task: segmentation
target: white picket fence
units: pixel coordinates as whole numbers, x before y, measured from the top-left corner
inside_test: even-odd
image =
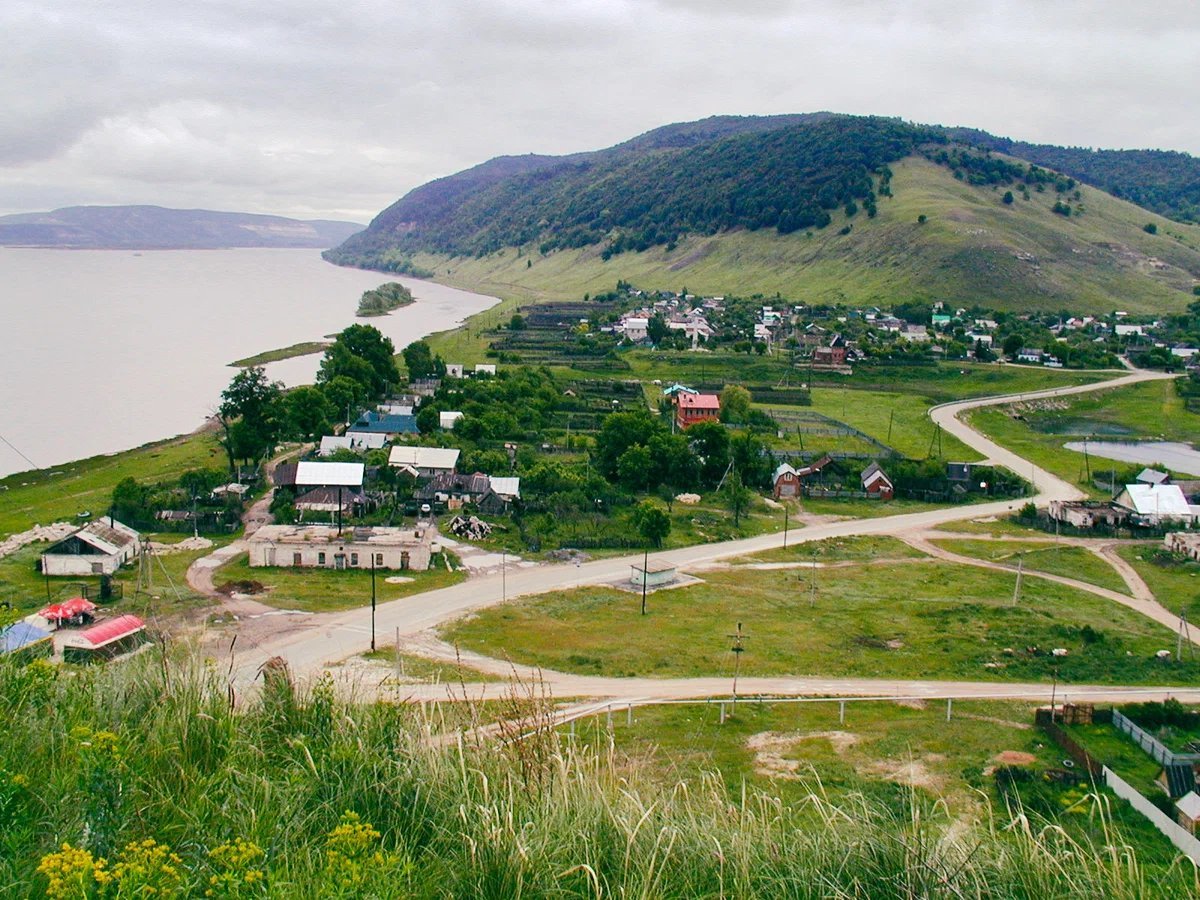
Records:
[[[1200,866],[1200,841],[1161,810],[1106,766],[1102,770],[1106,785],[1119,797],[1127,801],[1140,813],[1144,816],[1182,852]]]

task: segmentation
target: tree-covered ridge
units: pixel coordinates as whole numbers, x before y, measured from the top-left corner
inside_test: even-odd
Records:
[[[1125,150],[1096,149],[1027,143],[993,135],[973,129],[948,129],[952,137],[986,149],[1012,155],[1055,170],[1170,218],[1188,222],[1200,222],[1200,158],[1176,151],[1143,149]]]
[[[503,157],[419,187],[382,212],[367,229],[326,255],[332,262],[411,272],[413,254],[425,252],[478,257],[508,246],[534,246],[542,252],[597,245],[605,256],[672,243],[684,235],[706,235],[728,230],[772,228],[782,233],[825,227],[834,209],[875,214],[877,197],[889,195],[888,164],[917,152],[953,170],[958,178],[975,185],[1015,185],[1018,193],[1051,188],[1060,194],[1076,190],[1073,180],[1089,183],[1178,219],[1200,217],[1200,161],[1184,154],[1155,151],[1096,151],[1025,144],[968,129],[915,125],[891,119],[817,113],[797,116],[721,117],[666,126],[605,150],[562,156]],[[1072,208],[1065,202],[1055,210],[1068,217]],[[1030,162],[1006,159],[993,154],[1004,153]]]
[[[703,140],[706,132],[675,138],[682,148],[662,139],[641,139],[601,153],[566,157],[551,164],[531,157],[518,173],[499,178],[481,178],[482,166],[464,173],[452,193],[449,184],[460,175],[418,188],[379,216],[368,231],[354,237],[331,255],[335,262],[358,262],[387,246],[404,252],[429,251],[468,255],[486,254],[505,246],[537,244],[543,252],[607,242],[611,253],[669,243],[684,233],[711,233],[734,228],[777,228],[783,232],[828,224],[830,211],[860,201],[869,212],[879,180],[886,180],[886,164],[913,153],[919,145],[945,140],[937,131],[890,119],[827,116],[775,128]]]

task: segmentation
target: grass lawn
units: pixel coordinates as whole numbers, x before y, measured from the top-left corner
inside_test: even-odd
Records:
[[[1022,404],[1016,411],[1023,419],[1013,418],[1013,408],[983,408],[965,414],[969,423],[1007,448],[1099,498],[1107,498],[1107,493],[1094,487],[1087,475],[1083,453],[1064,449],[1064,444],[1092,434],[1116,433],[1123,437],[1192,442],[1200,432],[1200,416],[1186,410],[1171,381],[1156,381],[1066,398]],[[1118,472],[1132,465],[1091,457],[1090,464],[1092,474],[1107,474],[1114,465]]]
[[[1159,542],[1152,544],[1120,546],[1117,551],[1119,555],[1132,565],[1142,577],[1161,605],[1176,612],[1186,607],[1191,612],[1200,600],[1200,563],[1188,561],[1169,565],[1162,565],[1153,560],[1153,553],[1162,546]]]
[[[952,552],[978,559],[1016,566],[1020,556],[1024,556],[1024,568],[1076,579],[1118,592],[1128,594],[1130,589],[1113,567],[1090,551],[1082,547],[1018,541],[989,541],[945,539],[933,541],[936,545]]]
[[[1128,684],[1200,683],[1200,663],[1155,660],[1154,652],[1175,644],[1170,631],[1131,610],[1067,587],[1033,578],[1026,582],[1019,606],[1010,606],[1014,576],[955,564],[933,563],[920,565],[866,566],[819,571],[815,606],[809,606],[809,570],[727,571],[705,572],[703,584],[653,593],[647,617],[637,615],[638,598],[617,590],[597,587],[543,595],[489,608],[446,627],[445,637],[471,650],[563,671],[612,676],[727,676],[734,671],[729,635],[741,621],[747,638],[740,669],[744,676],[801,675],[893,678],[1049,681],[1055,667],[1062,681]],[[1066,648],[1070,655],[1054,660],[1048,655],[1051,648]]]
[[[742,558],[747,561],[760,562],[828,562],[851,560],[860,561],[879,559],[900,559],[923,558],[923,554],[902,541],[893,537],[862,535],[802,543],[761,552]]]
[[[226,464],[225,456],[212,433],[198,433],[179,437],[108,456],[99,456],[46,469],[14,474],[0,481],[0,537],[26,530],[35,524],[48,524],[55,521],[76,521],[77,514],[85,510],[99,516],[107,510],[113,488],[127,476],[144,481],[165,480],[192,468],[223,468]]]
[[[967,520],[946,523],[936,526],[934,530],[953,533],[980,534],[987,534],[997,536],[1019,536],[1023,537],[1040,536],[1046,536],[1046,532],[1023,524],[1014,518],[1006,517],[986,517],[981,519]]]
[[[1064,725],[1064,730],[1096,759],[1108,766],[1149,799],[1164,792],[1154,780],[1163,768],[1131,740],[1129,736],[1115,728],[1111,723],[1103,722],[1090,725]]]
[[[318,612],[348,609],[370,605],[372,575],[370,570],[296,569],[281,567],[249,567],[247,554],[241,554],[214,572],[214,583],[218,586],[229,581],[257,581],[264,585],[266,592],[255,596],[256,600],[278,608]],[[402,572],[376,571],[376,596],[378,602],[386,602],[426,591],[447,587],[465,580],[466,574],[450,556],[453,570],[447,571],[440,555],[435,555],[430,569],[424,572],[409,570]],[[393,576],[407,577],[413,580],[398,584],[386,582],[386,578]]]
[[[898,499],[884,501],[854,498],[803,498],[802,503],[802,511],[815,515],[833,515],[851,518],[876,518],[944,508],[952,504],[926,503],[920,500]],[[979,502],[991,502],[994,498],[979,495]]]
[[[732,797],[738,797],[744,784],[764,790],[789,805],[804,805],[813,794],[841,803],[860,795],[900,811],[916,808],[936,822],[986,815],[988,807],[1001,822],[1011,815],[988,772],[1001,764],[996,757],[1005,750],[1029,755],[1024,766],[1040,784],[1040,773],[1061,767],[1062,752],[1039,730],[1032,727],[1033,707],[1023,703],[955,701],[951,721],[946,721],[944,703],[914,704],[847,702],[844,722],[840,722],[838,703],[743,703],[720,725],[717,705],[667,705],[635,709],[632,726],[621,711],[613,716],[612,738],[617,749],[634,760],[647,761],[666,786],[695,781],[706,773],[717,771]],[[1107,792],[1122,841],[1136,848],[1140,864],[1166,870],[1174,858],[1173,848],[1144,818]],[[1066,812],[1058,791],[1046,786],[1053,806],[1027,807],[1035,828],[1046,822],[1062,826],[1074,838],[1108,843],[1097,817]],[[575,724],[578,739],[604,739],[605,717]],[[1072,797],[1094,790],[1085,777],[1066,787]]]
[[[401,679],[429,683],[453,684],[461,681],[469,683],[505,681],[505,679],[462,664],[432,660],[427,657],[404,653],[397,654],[394,645],[362,654],[364,659],[385,663],[394,671],[398,666]]]

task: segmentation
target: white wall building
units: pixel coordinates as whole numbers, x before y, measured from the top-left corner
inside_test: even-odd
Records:
[[[111,575],[137,554],[140,542],[139,532],[110,517],[93,521],[62,540],[52,545],[41,557],[42,574],[57,576]]]
[[[363,527],[343,529],[339,535],[337,527],[319,525],[265,525],[248,538],[249,565],[253,567],[273,566],[336,569],[362,569],[425,570],[429,568],[436,531],[432,526],[407,529],[388,527]]]

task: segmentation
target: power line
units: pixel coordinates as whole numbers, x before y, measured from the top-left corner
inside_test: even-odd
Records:
[[[0,435],[0,440],[35,469],[41,468],[37,464],[2,435]]]

